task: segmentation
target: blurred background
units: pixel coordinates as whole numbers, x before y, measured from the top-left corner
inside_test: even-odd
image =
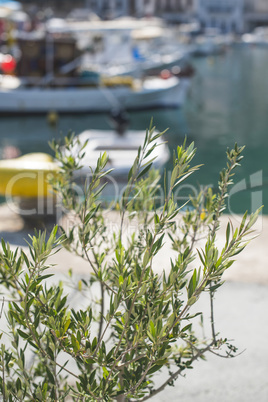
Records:
[[[78,134],[87,129],[110,130],[114,127],[111,122],[111,111],[119,107],[127,112],[128,119],[127,123],[130,130],[145,130],[149,126],[152,117],[157,130],[168,130],[165,136],[171,153],[187,136],[187,142],[194,141],[198,151],[194,162],[205,164],[191,181],[197,185],[217,185],[219,171],[225,164],[226,148],[235,144],[245,145],[244,158],[235,178],[236,186],[229,201],[227,213],[242,213],[246,210],[252,211],[264,203],[264,213],[268,214],[268,168],[267,164],[268,126],[268,2],[261,0],[242,0],[224,1],[214,0],[172,1],[164,0],[78,1],[74,2],[62,0],[31,2],[25,0],[20,2],[1,0],[0,5],[0,151],[1,159],[7,159],[33,152],[44,152],[52,155],[48,142],[66,135],[70,130]],[[158,92],[172,80],[181,89],[177,94],[181,101],[172,104],[160,100],[158,104],[148,103],[144,106],[144,83],[148,78]],[[83,88],[89,91],[89,98],[92,89],[103,92],[103,86],[106,90],[105,98],[111,106],[102,111],[101,100],[98,109],[86,108],[76,94],[63,111],[60,106],[71,91]],[[114,100],[119,77],[121,88],[127,84],[122,77],[131,78],[131,87],[140,79],[139,98],[133,106],[130,91]],[[44,99],[50,90],[54,104]],[[167,169],[171,168],[171,158],[164,164]],[[46,107],[37,109],[38,101],[42,106],[46,103]],[[61,97],[57,103],[58,95],[52,94],[61,92]]]

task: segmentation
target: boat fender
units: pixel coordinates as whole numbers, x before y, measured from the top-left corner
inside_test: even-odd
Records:
[[[50,111],[47,115],[47,120],[48,124],[52,126],[56,126],[58,122],[59,118],[59,117],[58,113],[54,111]]]
[[[165,69],[161,71],[160,76],[162,79],[167,79],[171,77],[172,76],[171,72],[167,69]]]
[[[14,73],[17,64],[15,58],[11,55],[7,54],[2,56],[1,65],[1,70],[2,70],[4,74],[10,74]]]
[[[120,85],[124,86],[128,86],[133,87],[133,77],[129,76],[116,76],[112,77],[102,77],[101,80],[101,84],[105,86],[120,86]]]

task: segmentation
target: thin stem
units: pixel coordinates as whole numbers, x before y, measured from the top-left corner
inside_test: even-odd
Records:
[[[55,385],[57,386],[54,387],[55,397],[55,401],[59,400],[58,399],[58,391],[60,391],[60,389],[57,373],[56,365],[55,363],[53,366],[53,373],[55,381]],[[54,356],[54,360],[56,364],[57,355],[57,353],[55,349]]]
[[[183,369],[181,368],[179,368],[176,372],[171,375],[161,386],[154,390],[148,395],[141,399],[140,402],[143,402],[149,399],[165,389],[165,388],[169,383],[177,378],[181,373]],[[195,356],[194,355],[190,361],[190,365],[191,364],[201,356],[208,351],[209,351],[213,343],[210,343],[206,348],[199,350],[199,351]]]
[[[154,360],[151,360],[148,365],[146,369],[143,373],[140,379],[136,385],[130,390],[133,392],[135,392],[140,385],[141,385],[145,378],[148,372],[151,368],[154,363]]]
[[[103,324],[104,308],[104,286],[102,282],[100,282],[101,294],[101,308],[100,315],[99,328],[98,337],[98,341],[100,341],[102,332]]]
[[[214,293],[211,288],[212,288],[212,284],[211,282],[209,286],[210,288],[210,302],[211,318],[211,322],[212,338],[214,342],[214,346],[215,345],[217,341],[216,340],[215,324],[214,321],[214,306],[213,301],[214,297]]]
[[[219,219],[221,210],[224,202],[224,198],[227,192],[228,183],[230,178],[231,172],[235,166],[236,164],[236,159],[234,159],[229,167],[228,171],[225,178],[223,186],[221,190],[220,196],[217,204],[217,208],[215,212],[215,218],[211,233],[212,233],[212,238],[215,233],[219,225]]]
[[[196,241],[196,238],[198,230],[198,224],[195,224],[194,227],[194,231],[192,236],[191,243],[189,251],[189,255],[192,252],[194,245]]]
[[[120,364],[119,368],[121,369],[123,367],[128,366],[133,363],[137,361],[142,358],[146,357],[148,355],[144,354],[141,354],[143,355],[139,355],[134,358],[133,359],[126,362],[122,364]],[[134,348],[129,348],[128,351],[133,349]]]
[[[3,365],[2,375],[3,389],[3,402],[7,401],[6,400],[5,385],[5,368],[4,355],[3,357],[3,361],[2,359]]]
[[[230,178],[231,172],[235,165],[236,164],[236,160],[232,160],[232,162],[227,172],[223,186],[221,190],[220,196],[217,204],[216,215],[212,229],[211,234],[211,238],[213,239],[219,226],[219,222],[220,212],[223,206],[224,202],[224,198],[226,194],[229,180]],[[211,282],[209,286],[210,298],[211,322],[212,337],[214,342],[215,345],[216,343],[216,335],[214,317],[214,305],[213,303],[214,293],[212,289],[212,284]]]
[[[93,270],[97,278],[98,278],[98,274],[91,260],[90,259],[87,251],[85,247],[84,251],[86,256],[86,258]],[[102,280],[101,283],[109,290],[113,293],[116,294],[116,293],[106,282]]]
[[[123,195],[125,197],[126,201],[123,199],[122,208],[123,208],[121,217],[120,230],[119,237],[120,243],[122,242],[123,224],[125,215],[127,208],[128,203],[127,200],[130,194],[133,189],[139,173],[145,155],[147,151],[147,149],[150,144],[153,132],[153,128],[150,128],[148,135],[148,143],[145,144],[141,151],[141,154],[138,155],[137,158],[134,163],[137,161],[136,171],[127,185],[126,189]]]
[[[246,349],[242,350],[241,352],[236,354],[236,356],[233,356],[227,353],[228,354],[224,355],[217,353],[211,349],[210,348],[209,352],[219,357],[229,359],[235,357],[236,357],[244,353]]]
[[[3,311],[5,300],[6,302],[5,297],[3,297],[2,302],[1,310],[0,314],[0,318],[2,318]]]
[[[130,318],[136,301],[138,293],[140,289],[142,281],[146,268],[146,266],[144,266],[142,271],[141,274],[139,282],[133,298],[132,301],[124,327],[122,333],[118,342],[117,345],[116,349],[114,353],[116,355],[118,352],[121,344],[125,335]],[[108,381],[112,372],[114,369],[116,365],[116,360],[110,371],[106,379],[106,382],[108,386]],[[153,244],[153,241],[151,247],[150,245],[149,253],[149,255]],[[155,239],[156,235],[156,233],[154,236]]]
[[[96,355],[98,351],[102,341],[105,335],[105,334],[109,327],[111,322],[114,317],[114,316],[117,311],[116,309],[114,312],[107,323],[105,328],[99,339],[96,347],[93,354],[93,358],[97,356]]]
[[[5,302],[9,302],[10,303],[14,302],[19,303],[23,300],[19,299],[5,299],[3,296],[3,299],[0,299],[0,302],[2,302],[2,305],[0,313],[0,318],[1,318],[3,311],[3,306]]]

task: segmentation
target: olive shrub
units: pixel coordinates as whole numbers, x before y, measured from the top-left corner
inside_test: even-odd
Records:
[[[225,245],[220,249],[216,243],[220,220],[234,172],[241,160],[243,147],[227,150],[227,166],[221,171],[217,191],[207,188],[194,198],[190,197],[187,205],[177,205],[174,199],[174,192],[179,185],[200,167],[191,165],[196,151],[193,144],[178,146],[173,157],[173,169],[169,180],[163,183],[165,198],[162,205],[156,205],[155,198],[161,182],[159,173],[153,170],[150,155],[156,145],[155,141],[160,135],[151,127],[146,133],[144,142],[129,173],[127,183],[113,213],[118,215],[118,225],[111,227],[107,219],[106,208],[100,195],[110,170],[106,169],[108,156],[106,152],[100,155],[97,165],[84,186],[84,197],[77,197],[74,173],[79,171],[85,145],[80,144],[80,150],[75,157],[71,153],[76,137],[66,137],[64,148],[55,142],[51,143],[62,170],[52,181],[54,191],[59,194],[65,211],[72,211],[73,221],[67,228],[54,227],[50,234],[40,231],[29,237],[28,253],[19,248],[14,251],[3,239],[0,266],[2,300],[1,319],[6,315],[8,331],[3,336],[0,352],[0,390],[3,401],[126,401],[135,400],[144,401],[157,394],[192,367],[195,362],[211,352],[233,356],[237,349],[217,333],[214,322],[213,301],[214,294],[223,283],[222,275],[234,263],[234,258],[245,246],[252,227],[258,216],[258,211],[248,217],[246,212],[238,228],[234,228],[231,222],[227,224]],[[54,278],[48,258],[62,247],[88,261],[89,271],[76,285],[76,291],[86,296],[82,305],[73,305],[68,288]],[[194,325],[203,313],[197,309],[200,295],[205,292],[210,295],[211,321],[211,335],[204,337],[196,333]],[[172,245],[172,256],[165,250],[167,268],[161,273],[154,269],[157,255],[166,242]],[[154,380],[156,372],[166,370],[166,379],[156,386]],[[125,234],[124,228],[132,225],[135,229]],[[70,282],[76,281],[69,270]],[[204,245],[198,241],[202,236]]]

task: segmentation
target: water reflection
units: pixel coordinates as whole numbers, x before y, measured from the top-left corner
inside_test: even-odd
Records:
[[[155,127],[161,131],[169,128],[166,136],[170,148],[174,150],[187,134],[188,141],[194,140],[198,150],[195,160],[196,164],[205,163],[198,174],[194,176],[193,181],[206,185],[210,184],[217,185],[219,170],[225,165],[225,155],[226,147],[232,147],[236,141],[240,145],[246,145],[242,167],[237,170],[236,181],[246,180],[248,190],[233,196],[236,212],[242,212],[250,207],[253,192],[251,180],[252,175],[257,172],[262,171],[264,211],[268,214],[268,177],[267,154],[268,138],[267,134],[268,126],[268,115],[267,111],[268,99],[268,71],[266,67],[268,63],[268,53],[267,49],[250,48],[230,49],[226,54],[212,58],[195,59],[195,66],[196,74],[193,79],[188,99],[183,108],[179,110],[166,110],[142,111],[129,113],[131,129],[142,130],[148,128],[152,117]],[[38,151],[51,152],[47,141],[67,134],[69,130],[73,131],[78,134],[87,129],[111,129],[109,114],[97,114],[93,115],[60,117],[55,125],[50,125],[46,117],[0,118],[0,148],[6,145],[15,145],[19,147],[22,153]],[[171,168],[170,164],[166,167]]]
[[[54,138],[58,138],[68,134],[71,131],[78,134],[87,129],[94,129],[111,130],[112,126],[109,114],[92,114],[83,116],[72,115],[66,116],[58,116],[53,125],[49,121],[49,116],[35,117],[1,118],[0,123],[1,136],[0,141],[0,148],[10,145],[18,146],[22,153],[42,151],[49,152],[48,142]],[[130,123],[129,128],[135,130],[144,130],[149,127],[152,118],[153,124],[160,132],[168,128],[168,136],[173,138],[179,136],[184,136],[186,129],[186,123],[182,111],[177,109],[161,110],[144,111],[129,113]]]

